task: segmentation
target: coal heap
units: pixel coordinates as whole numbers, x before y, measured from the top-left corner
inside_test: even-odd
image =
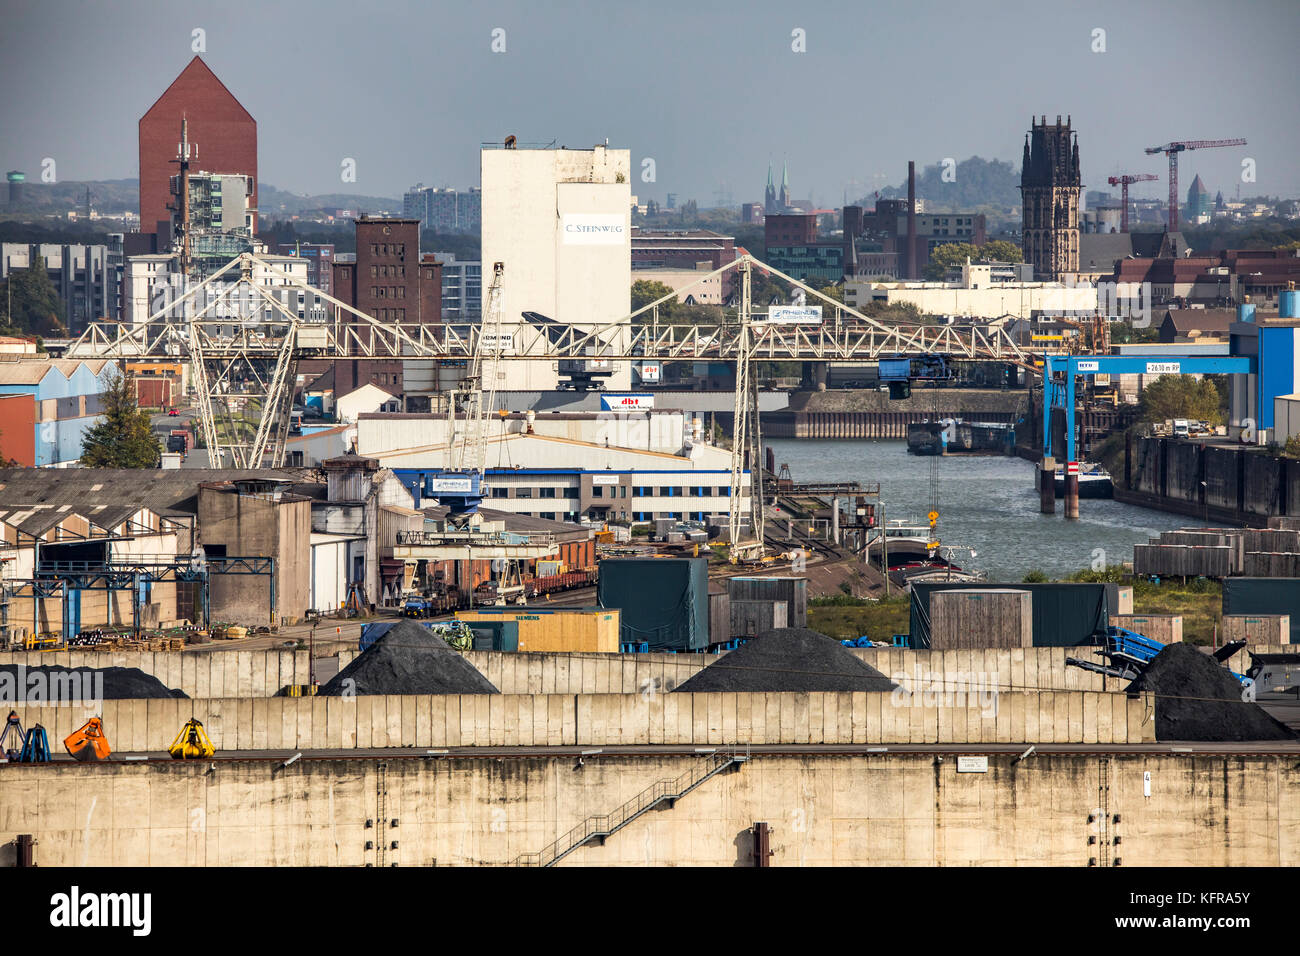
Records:
[[[440,637],[413,621],[405,620],[396,624],[319,690],[318,696],[456,694],[495,694],[500,692],[479,671]]]
[[[1212,658],[1190,644],[1174,643],[1166,646],[1128,688],[1129,693],[1145,691],[1155,694],[1156,739],[1160,741],[1250,741],[1295,739],[1292,732],[1254,703],[1243,701],[1241,683]]]
[[[728,653],[677,687],[674,692],[693,693],[716,692],[886,692],[895,689],[895,684],[832,638],[808,628],[776,628],[762,633],[737,649]]]
[[[72,668],[56,665],[29,666],[6,664],[0,666],[0,694],[6,702],[58,702],[67,699],[68,694],[95,699],[126,699],[187,698],[184,692],[166,687],[155,677],[137,668],[114,667],[96,668]]]

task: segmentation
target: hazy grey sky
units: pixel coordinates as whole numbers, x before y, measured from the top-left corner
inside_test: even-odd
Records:
[[[191,59],[192,30],[206,30],[206,61],[259,123],[259,176],[271,185],[301,193],[349,192],[397,196],[415,182],[462,187],[478,183],[478,144],[516,134],[521,141],[586,146],[602,141],[632,150],[635,195],[660,199],[669,191],[709,206],[724,183],[735,202],[761,200],[768,161],[789,160],[793,195],[829,205],[902,180],[909,157],[921,165],[976,154],[1017,164],[1031,114],[1073,114],[1087,187],[1105,188],[1105,177],[1122,171],[1159,173],[1162,181],[1133,187],[1136,196],[1165,196],[1165,159],[1142,150],[1174,139],[1248,138],[1249,146],[1183,154],[1181,192],[1199,171],[1211,191],[1235,193],[1245,156],[1256,160],[1257,182],[1241,184],[1242,194],[1300,195],[1300,125],[1298,118],[1300,3],[1295,0],[1144,2],[1140,0],[905,0],[901,2],[650,0],[479,2],[138,2],[0,0],[0,165],[38,175],[42,157],[55,157],[60,180],[136,177],[138,119]],[[357,183],[339,181],[344,157],[357,160]],[[655,159],[657,182],[639,180],[644,157]],[[506,53],[491,52],[495,28],[504,29]],[[794,29],[806,31],[806,52],[792,52]],[[1105,53],[1092,52],[1097,28],[1105,30]]]

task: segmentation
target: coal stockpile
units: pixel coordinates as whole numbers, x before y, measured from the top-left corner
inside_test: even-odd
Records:
[[[1238,680],[1211,657],[1192,645],[1177,643],[1165,646],[1127,690],[1131,693],[1144,691],[1155,694],[1156,739],[1162,741],[1249,741],[1294,739],[1295,735],[1256,704],[1242,700],[1242,687]]]
[[[403,620],[391,628],[319,690],[318,696],[454,694],[495,694],[500,692],[478,670],[441,638],[414,621]]]
[[[895,684],[833,639],[808,628],[777,628],[762,633],[737,649],[728,653],[677,687],[674,692],[693,693],[720,692],[885,692],[895,689]]]
[[[30,666],[8,664],[0,666],[0,703],[51,703],[82,699],[124,699],[187,698],[186,694],[179,690],[168,688],[155,677],[137,668],[114,667],[98,668],[71,668],[55,665]]]

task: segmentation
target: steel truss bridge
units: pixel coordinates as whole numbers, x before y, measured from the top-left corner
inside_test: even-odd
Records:
[[[1033,357],[1044,352],[1022,348],[1002,329],[974,323],[966,325],[885,324],[835,300],[747,254],[679,290],[613,320],[557,322],[543,317],[500,322],[500,332],[485,335],[480,325],[418,325],[383,323],[312,287],[255,253],[244,253],[136,325],[94,322],[69,349],[68,358],[187,359],[191,363],[203,434],[212,467],[282,467],[298,360],[308,359],[399,359],[521,361],[595,358],[623,362],[704,360],[736,364],[737,372],[731,501],[739,503],[743,483],[752,482],[750,525],[733,511],[730,531],[734,555],[742,534],[762,542],[762,498],[756,379],[750,368],[755,361],[873,362],[882,357],[909,357],[934,354],[957,360],[1000,361],[1033,369]],[[722,322],[692,324],[661,321],[660,308],[676,302],[678,294],[732,270],[739,274],[737,304]],[[824,310],[821,322],[789,324],[769,318],[765,307],[754,307],[751,280],[755,270],[782,279]],[[301,318],[275,294],[286,289],[328,303],[332,317],[324,321]]]

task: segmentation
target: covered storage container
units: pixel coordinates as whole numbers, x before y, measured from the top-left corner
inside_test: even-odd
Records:
[[[807,578],[790,576],[739,576],[730,578],[727,582],[729,595],[732,602],[768,602],[779,601],[787,605],[786,616],[787,624],[778,626],[805,627],[807,619]],[[733,631],[734,636],[741,636]]]
[[[935,650],[958,649],[1029,647],[1033,645],[1033,631],[1032,596],[1028,591],[1016,589],[967,589],[952,591],[940,591],[930,596],[931,646]]]
[[[704,650],[709,642],[709,610],[707,560],[703,558],[606,558],[599,563],[598,602],[602,608],[620,610],[622,643],[648,643],[651,652]]]

